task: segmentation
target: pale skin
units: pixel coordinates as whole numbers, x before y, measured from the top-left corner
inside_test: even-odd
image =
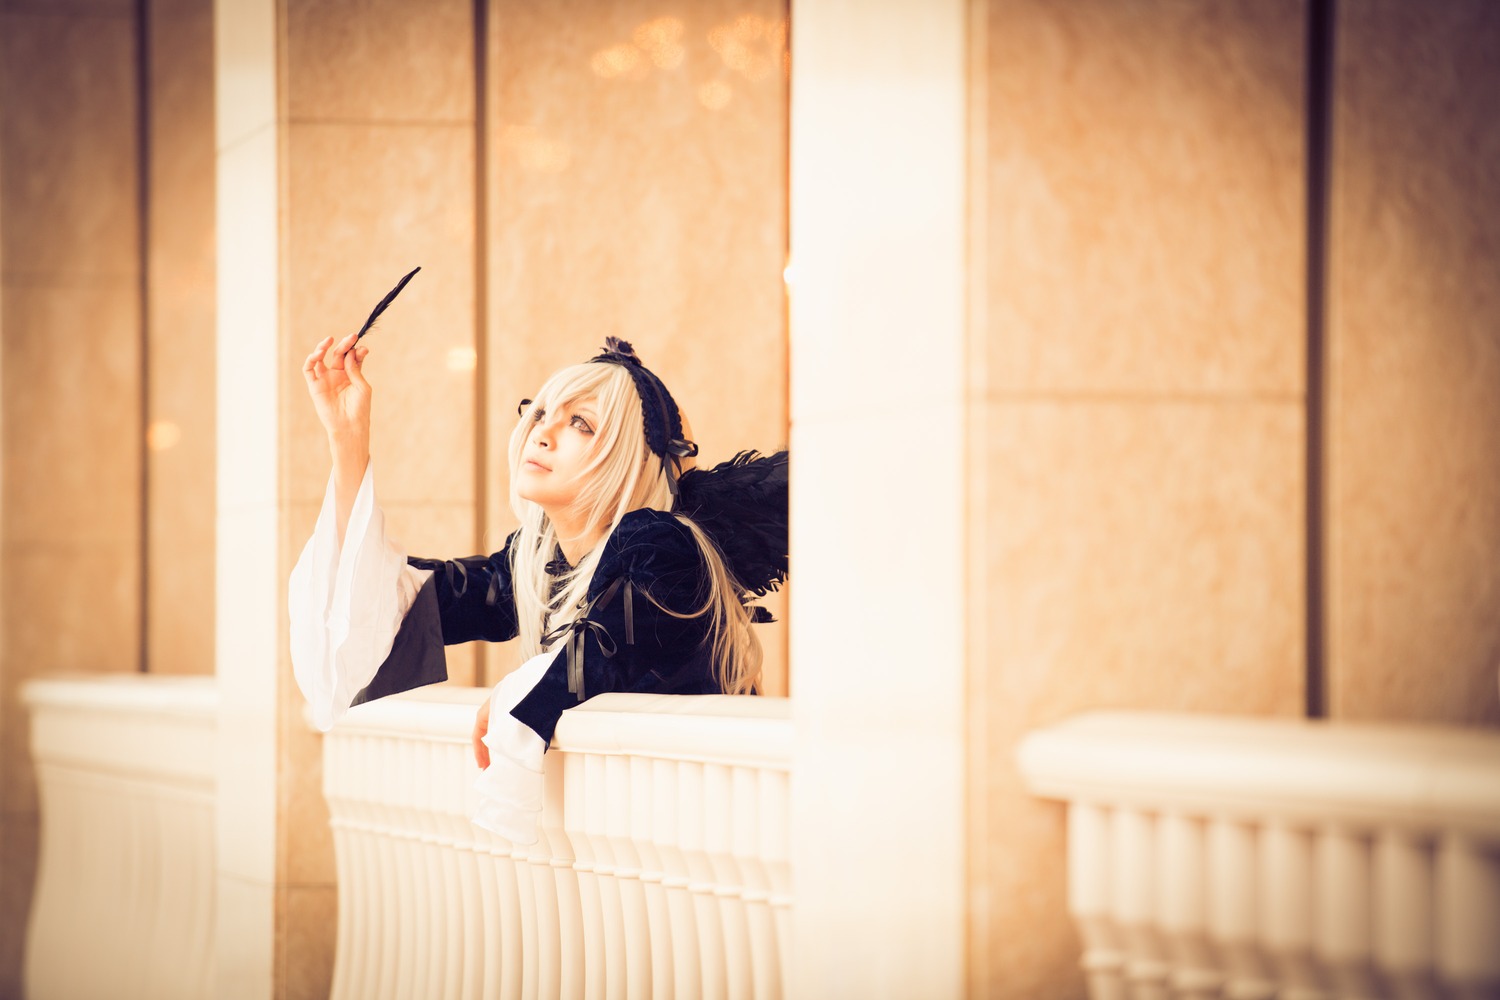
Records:
[[[370,460],[370,417],[372,390],[362,370],[369,351],[352,333],[341,340],[326,336],[304,360],[303,372],[314,407],[326,433],[332,459],[337,542],[342,546],[353,505]],[[578,490],[578,475],[591,449],[598,420],[590,399],[551,413],[541,413],[529,432],[517,477],[517,492],[523,497],[540,505],[555,525],[565,558],[574,565],[603,538],[605,524],[590,525],[571,509]],[[489,752],[482,739],[488,730],[490,704],[487,698],[478,710],[472,736],[475,761],[481,769],[489,766]]]

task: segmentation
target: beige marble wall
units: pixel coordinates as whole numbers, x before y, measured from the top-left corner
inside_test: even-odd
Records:
[[[1421,4],[1378,1],[1339,5],[1334,115],[1329,347],[1329,592],[1330,704],[1334,717],[1500,725],[1500,325],[1500,178],[1500,127],[1492,100],[1500,85],[1500,9],[1485,0],[1443,0]]]
[[[990,0],[972,18],[971,274],[975,275],[970,440],[970,991],[983,997],[1082,997],[1077,939],[1065,914],[1062,808],[1027,796],[1014,769],[1014,745],[1026,731],[1082,710],[1110,706],[1296,715],[1302,707],[1304,627],[1303,6],[1295,0],[1259,3]]]
[[[594,0],[586,4],[553,5],[491,0],[486,98],[488,178],[485,491],[486,549],[498,548],[516,524],[507,502],[505,454],[519,399],[530,396],[551,371],[592,357],[610,334],[628,340],[671,389],[693,425],[707,465],[745,448],[770,451],[787,444],[787,346],[783,275],[787,243],[787,5],[785,0],[711,1],[668,11],[646,0]],[[786,692],[786,631],[782,624],[761,627],[768,692]],[[495,681],[519,663],[516,652],[503,646],[490,655],[488,678]],[[782,618],[784,596],[768,604]]]
[[[212,0],[152,0],[147,6],[147,177],[146,440],[146,666],[152,672],[209,673],[213,670],[215,483],[214,164]]]
[[[37,808],[26,715],[18,700],[19,685],[30,677],[68,670],[135,670],[140,660],[141,325],[134,25],[131,3],[56,5],[12,2],[0,6],[0,252],[0,434],[3,438],[4,496],[0,500],[0,572],[5,580],[0,625],[0,799],[0,995],[19,995],[24,930],[34,876]]]

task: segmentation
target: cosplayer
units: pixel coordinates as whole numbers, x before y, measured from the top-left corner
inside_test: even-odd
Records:
[[[307,357],[303,371],[315,407],[329,437],[334,467],[315,530],[292,573],[289,592],[293,670],[319,728],[328,729],[352,705],[446,679],[445,643],[519,638],[525,663],[499,683],[475,719],[475,756],[482,769],[475,822],[518,843],[533,843],[542,800],[542,758],[563,710],[608,691],[671,693],[751,693],[756,687],[762,653],[749,625],[764,613],[747,602],[784,580],[787,568],[785,451],[765,458],[746,452],[710,471],[691,467],[696,451],[669,391],[624,342],[611,338],[601,355],[553,374],[531,400],[523,400],[509,444],[510,500],[521,524],[497,554],[447,560],[410,557],[386,534],[369,464],[370,400],[361,331],[336,342],[328,337]]]

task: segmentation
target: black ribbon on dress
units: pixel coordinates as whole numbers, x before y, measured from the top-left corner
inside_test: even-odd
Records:
[[[612,658],[619,650],[607,628],[589,617],[595,607],[605,607],[623,585],[626,645],[634,645],[633,611],[633,583],[624,577],[615,580],[593,600],[582,607],[578,617],[553,629],[542,636],[542,644],[547,645],[562,639],[566,644],[568,691],[577,695],[579,703],[586,699],[584,679],[585,641],[589,633],[593,633],[605,658]]]

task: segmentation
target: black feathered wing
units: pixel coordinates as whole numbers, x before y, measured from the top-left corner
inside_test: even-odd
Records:
[[[692,469],[682,476],[675,511],[690,518],[709,535],[723,555],[728,569],[749,595],[761,596],[776,589],[787,577],[789,566],[788,497],[788,454],[785,449],[766,456],[749,449],[708,470]]]

